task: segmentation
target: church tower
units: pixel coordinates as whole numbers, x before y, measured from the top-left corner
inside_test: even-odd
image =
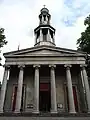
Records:
[[[34,46],[46,45],[51,46],[55,46],[55,39],[54,38],[55,34],[55,30],[50,24],[51,15],[49,14],[49,10],[48,9],[44,7],[45,8],[42,8],[40,12],[41,12],[39,16],[39,26],[34,30],[35,36],[35,45]]]

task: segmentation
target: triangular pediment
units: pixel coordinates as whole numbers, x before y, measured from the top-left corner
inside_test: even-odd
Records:
[[[42,49],[44,50],[40,50],[32,52],[26,53],[27,55],[34,54],[59,54],[60,52],[48,50]]]
[[[66,55],[84,55],[84,53],[81,53],[75,50],[71,50],[57,47],[50,47],[46,46],[42,46],[40,47],[34,47],[30,48],[17,51],[15,51],[7,53],[4,54],[5,57],[8,56],[6,57],[11,56],[34,56],[35,55],[36,56],[41,55],[39,56],[48,55],[54,55],[52,56],[56,55],[54,56],[58,55],[56,56],[60,55],[58,56],[62,55],[60,56],[64,55],[68,56]]]
[[[62,54],[62,52],[53,50],[47,49],[38,49],[40,50],[31,51],[23,53],[18,54],[20,55],[24,55],[22,54],[27,55],[29,55],[36,54],[34,55],[38,54],[36,55],[43,54]]]

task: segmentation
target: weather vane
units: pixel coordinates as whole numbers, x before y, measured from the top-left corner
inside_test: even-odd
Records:
[[[45,9],[46,6],[47,5],[43,5]]]

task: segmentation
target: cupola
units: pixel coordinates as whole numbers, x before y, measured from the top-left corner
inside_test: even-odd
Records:
[[[47,45],[51,46],[55,46],[55,37],[54,39],[55,34],[55,30],[50,24],[51,15],[49,14],[49,10],[48,9],[44,7],[44,9],[43,7],[40,11],[39,20],[39,26],[37,28],[36,27],[34,31],[35,35],[35,45],[33,46]]]

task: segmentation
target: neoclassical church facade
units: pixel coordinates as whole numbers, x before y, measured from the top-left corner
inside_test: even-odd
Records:
[[[46,8],[42,8],[40,12],[39,19],[40,22],[38,27],[34,30],[35,36],[35,43],[34,47],[29,48],[10,52],[6,53],[4,53],[5,60],[5,66],[4,64],[5,69],[1,88],[0,97],[0,113],[10,112],[15,113],[22,113],[20,112],[27,113],[33,113],[37,114],[41,112],[46,112],[54,114],[61,113],[74,113],[72,114],[81,113],[86,113],[90,112],[90,93],[87,74],[86,72],[86,68],[85,61],[86,54],[75,50],[66,49],[64,48],[56,47],[55,42],[55,29],[51,26],[50,21],[51,15],[49,14],[49,10]]]

